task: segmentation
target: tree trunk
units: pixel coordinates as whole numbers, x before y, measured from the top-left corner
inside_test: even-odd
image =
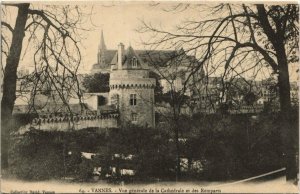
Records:
[[[174,97],[174,95],[172,95],[173,109],[173,126],[174,124],[173,129],[175,133],[175,137],[176,155],[176,182],[179,181],[181,173],[180,172],[180,153],[179,136],[179,125],[178,121],[179,117],[180,105],[178,108],[176,103]]]
[[[181,173],[180,170],[181,172],[180,165],[180,153],[179,138],[179,131],[178,126],[176,123],[175,136],[176,152],[176,182],[180,180]]]
[[[279,73],[278,78],[280,107],[281,131],[282,137],[285,153],[286,179],[288,181],[297,179],[297,166],[298,166],[296,157],[297,137],[297,129],[290,124],[292,123],[291,116],[291,110],[290,87],[288,65],[287,58],[283,44],[280,44],[277,48],[277,57]]]
[[[268,38],[272,43],[276,52],[278,71],[279,98],[280,102],[280,126],[285,153],[286,179],[289,180],[297,180],[297,169],[296,150],[297,134],[297,130],[292,127],[291,123],[291,110],[290,87],[287,56],[285,50],[284,37],[286,29],[282,28],[283,24],[276,26],[276,32],[272,27],[269,21],[268,15],[264,7],[265,6],[261,4],[256,5],[258,12],[258,17],[264,31]],[[281,22],[285,22],[282,19]]]
[[[9,134],[11,130],[12,126],[12,113],[16,97],[17,68],[18,68],[22,47],[22,44],[25,33],[24,31],[28,15],[29,4],[28,3],[24,4],[18,4],[18,13],[13,33],[12,34],[12,40],[8,56],[6,60],[6,64],[4,72],[3,85],[3,95],[1,103],[1,151],[2,155],[1,160],[3,170],[8,167],[8,160],[9,138]]]

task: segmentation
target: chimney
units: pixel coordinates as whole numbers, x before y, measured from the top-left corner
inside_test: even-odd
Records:
[[[118,69],[122,69],[122,64],[124,52],[124,46],[121,42],[118,46]]]

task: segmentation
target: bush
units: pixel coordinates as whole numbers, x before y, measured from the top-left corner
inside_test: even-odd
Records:
[[[10,151],[10,160],[11,172],[18,177],[23,179],[40,180],[70,176],[84,181],[91,180],[93,168],[102,166],[102,178],[111,173],[110,167],[133,169],[136,173],[133,179],[147,181],[156,179],[169,180],[174,180],[175,176],[176,156],[174,138],[169,130],[145,128],[134,126],[112,129],[105,133],[94,128],[77,131],[67,132],[43,131],[33,130],[26,133],[23,137],[15,139]],[[189,162],[194,161],[201,161],[203,171],[189,169],[181,174],[188,178],[210,180],[224,180],[245,178],[268,172],[283,167],[283,147],[281,139],[280,125],[278,115],[262,113],[255,118],[250,115],[224,115],[220,114],[210,115],[197,115],[192,118],[185,117],[180,123],[180,138],[186,138],[186,142],[180,142],[180,157],[188,158]],[[96,157],[90,161],[81,157],[81,152],[88,152],[97,153]],[[292,114],[294,119],[290,126],[297,131],[298,127],[298,111]],[[121,157],[113,158],[116,153],[122,156],[134,155],[130,161]],[[118,174],[111,179],[117,181],[123,178]],[[294,137],[298,137],[298,132]]]
[[[277,114],[268,114],[259,115],[258,118],[254,119],[249,115],[244,114],[240,115],[201,115],[198,117],[194,118],[191,133],[185,149],[185,154],[191,159],[201,159],[203,166],[203,171],[201,174],[201,178],[207,180],[222,180],[246,178],[278,169],[283,167],[283,151]]]
[[[16,142],[13,146],[10,152],[10,169],[13,174],[22,179],[33,180],[43,180],[53,178],[58,178],[63,176],[64,174],[63,144],[58,142],[54,141],[53,136],[47,133],[39,132],[27,132],[24,137]]]
[[[83,85],[87,91],[87,92],[96,93],[100,92],[101,93],[109,92],[109,80],[110,74],[108,73],[96,73],[92,75],[88,75],[84,77],[83,81]]]
[[[91,179],[93,175],[93,162],[90,160],[86,159],[82,159],[81,163],[79,165],[79,169],[77,174],[76,175],[77,179],[81,180],[82,181],[87,181],[91,180]]]
[[[74,131],[70,132],[48,131],[32,130],[26,133],[22,137],[14,138],[9,157],[10,167],[11,173],[22,179],[33,180],[42,180],[54,178],[61,178],[65,176],[72,176],[81,179],[85,179],[86,177],[82,170],[86,162],[82,161],[81,152],[96,152],[97,148],[103,144],[104,134],[97,133],[96,129],[85,129],[87,130]]]
[[[106,138],[107,142],[107,146],[104,148],[98,151],[98,153],[102,153],[102,157],[98,159],[100,165],[105,169],[109,169],[109,167],[114,166],[118,168],[133,169],[136,173],[134,177],[135,180],[149,180],[155,178],[168,178],[174,174],[172,170],[175,166],[174,156],[175,156],[171,150],[173,145],[168,142],[169,138],[168,134],[163,131],[160,131],[156,129],[149,128],[145,128],[134,126],[125,128],[115,129],[110,130]],[[113,154],[118,154],[122,156],[134,155],[133,156],[132,160],[125,160],[121,158],[117,159],[112,159]],[[120,176],[115,176],[116,180],[119,180]]]

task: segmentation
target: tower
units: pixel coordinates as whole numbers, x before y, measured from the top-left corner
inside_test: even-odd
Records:
[[[113,59],[112,62],[110,77],[110,83],[109,104],[114,105],[119,109],[121,125],[126,125],[130,123],[141,126],[150,127],[155,127],[154,100],[154,95],[155,79],[149,78],[149,69],[147,65],[141,61],[139,57],[130,45],[126,51],[124,50],[124,46],[121,42],[118,46],[118,50]]]
[[[100,45],[99,43],[97,58],[97,62],[100,66],[104,66],[106,65],[105,62],[106,62],[105,58],[105,54],[107,49],[106,48],[105,42],[104,41],[103,30],[101,30]]]

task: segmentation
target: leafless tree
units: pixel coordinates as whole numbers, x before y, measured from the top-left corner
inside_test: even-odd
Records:
[[[77,73],[79,65],[81,61],[80,47],[79,45],[82,38],[82,32],[89,29],[84,27],[89,13],[85,13],[79,6],[44,4],[30,4],[28,3],[14,4],[5,3],[2,7],[2,18],[1,25],[2,31],[1,35],[2,53],[2,65],[4,69],[3,84],[2,82],[3,94],[1,104],[1,130],[2,166],[4,170],[8,165],[9,134],[12,127],[12,113],[16,97],[17,82],[20,78],[17,74],[22,52],[25,55],[30,55],[33,60],[31,65],[35,65],[32,73],[23,78],[20,90],[24,92],[30,93],[31,108],[34,108],[35,96],[44,91],[50,91],[55,93],[63,104],[67,105],[69,97],[76,95],[80,100],[81,94]]]
[[[202,18],[196,18],[183,22],[177,27],[175,31],[169,31],[155,26],[142,20],[142,27],[138,30],[142,33],[151,33],[150,39],[144,41],[144,44],[152,48],[183,47],[187,53],[195,53],[199,65],[193,67],[189,72],[187,80],[195,74],[203,67],[208,67],[206,71],[207,75],[211,71],[219,71],[224,80],[228,80],[235,76],[240,77],[251,74],[255,75],[266,72],[266,70],[271,69],[273,74],[278,77],[277,82],[279,90],[280,111],[282,127],[281,126],[285,148],[287,180],[295,180],[297,175],[296,149],[297,143],[297,131],[293,131],[289,124],[291,108],[289,73],[289,65],[298,62],[299,22],[299,6],[294,4],[280,5],[267,5],[259,4],[253,5],[237,4],[233,5],[229,4],[221,4],[213,6],[194,4],[185,4],[181,3],[164,10],[167,11],[182,11],[197,10]]]
[[[193,56],[189,56],[182,50],[164,51],[160,51],[150,50],[146,52],[140,57],[147,59],[147,62],[150,67],[151,71],[158,75],[165,88],[165,93],[160,96],[161,100],[155,99],[161,102],[156,102],[157,110],[166,122],[170,124],[169,126],[174,136],[174,141],[176,149],[176,180],[180,179],[180,159],[182,155],[180,152],[180,138],[183,138],[183,132],[181,128],[180,121],[180,117],[185,106],[189,104],[189,98],[187,94],[191,88],[191,84],[202,82],[198,75],[203,75],[203,69],[200,68],[198,72],[192,78],[186,79],[187,72],[199,65]],[[199,79],[196,82],[195,79]]]

